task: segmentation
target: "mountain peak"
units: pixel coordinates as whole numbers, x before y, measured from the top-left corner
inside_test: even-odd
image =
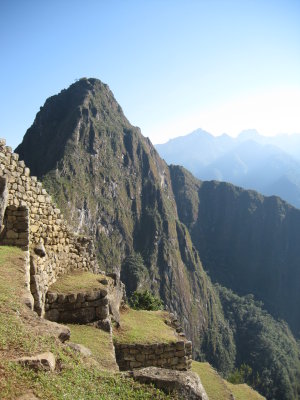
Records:
[[[77,146],[80,143],[89,148],[91,153],[95,152],[96,132],[100,129],[107,129],[116,124],[121,127],[129,127],[130,125],[109,87],[98,79],[92,78],[81,78],[56,95],[49,97],[38,113],[32,125],[27,131],[22,142],[16,149],[21,159],[25,159],[26,163],[30,153],[30,165],[32,173],[40,177],[44,175],[47,171],[55,169],[57,164],[62,158],[67,145]]]

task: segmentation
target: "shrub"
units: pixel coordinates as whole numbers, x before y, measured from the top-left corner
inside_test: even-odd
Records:
[[[148,290],[142,291],[144,292],[135,291],[130,298],[129,303],[131,307],[137,310],[142,310],[140,309],[152,311],[161,310],[163,307],[163,303],[160,298],[157,297],[151,294],[152,293]]]

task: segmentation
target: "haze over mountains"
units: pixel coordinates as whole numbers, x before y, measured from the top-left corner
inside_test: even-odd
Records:
[[[163,300],[166,307],[177,314],[189,338],[193,340],[194,358],[207,360],[226,376],[235,368],[247,363],[252,369],[251,384],[269,399],[288,400],[300,398],[300,350],[296,338],[300,337],[300,278],[300,211],[278,198],[266,198],[256,192],[244,190],[227,183],[201,182],[182,167],[166,165],[149,140],[142,136],[140,130],[130,124],[109,88],[99,80],[84,78],[47,100],[16,150],[34,175],[40,178],[74,228],[93,236],[99,262],[104,270],[119,272],[127,288],[149,289]],[[237,149],[232,139],[225,135],[218,139],[206,133],[193,134],[187,138],[193,143],[193,136],[200,138],[201,146],[188,156],[189,160],[200,160],[203,168]],[[269,145],[271,159],[285,152],[272,145],[250,141],[243,134],[239,144],[245,146],[244,164],[253,170],[255,166],[246,150],[250,144],[257,149]],[[125,269],[127,256],[134,257],[138,252],[143,260],[131,269]],[[184,140],[180,137],[182,144],[177,145],[177,155],[187,155]]]
[[[277,195],[296,207],[300,208],[300,134],[288,135],[284,134],[273,137],[264,137],[254,130],[242,131],[236,139],[224,134],[216,137],[200,129],[190,134],[173,139],[164,144],[155,145],[158,151],[168,164],[179,164],[191,171],[196,177],[202,180],[213,180],[229,182],[247,189],[256,190],[265,195]]]

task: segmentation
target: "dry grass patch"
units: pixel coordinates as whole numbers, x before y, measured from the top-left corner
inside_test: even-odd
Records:
[[[206,392],[210,400],[232,400],[231,392],[225,384],[222,378],[218,374],[212,367],[209,363],[199,362],[193,361],[192,366],[192,371],[196,372],[199,376]]]
[[[168,343],[177,341],[178,337],[173,329],[164,322],[169,319],[169,314],[163,311],[155,311],[135,310],[128,308],[121,311],[121,328],[114,328],[114,341],[117,343],[138,343],[142,344],[163,343]]]
[[[94,274],[91,272],[74,271],[72,274],[64,275],[58,278],[58,280],[50,287],[50,291],[64,294],[68,294],[81,291],[85,291],[102,288],[107,287],[99,282],[100,280],[105,278],[109,281],[111,279],[99,274]]]

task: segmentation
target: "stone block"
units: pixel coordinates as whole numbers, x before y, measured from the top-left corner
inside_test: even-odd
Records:
[[[142,365],[143,364],[137,361],[131,361],[130,364],[130,368],[134,369],[136,368],[140,368]]]
[[[77,294],[75,293],[71,293],[73,294],[68,294],[66,297],[68,302],[71,303],[75,303],[77,299]]]
[[[53,308],[51,309],[50,310],[45,312],[45,318],[49,320],[50,321],[54,321],[56,322],[60,320],[60,314],[58,310]]]
[[[91,291],[87,293],[85,299],[88,301],[93,301],[99,299],[100,299],[101,295],[101,294],[100,290],[93,290],[95,291]]]
[[[55,369],[56,361],[54,356],[52,352],[47,352],[31,357],[23,357],[20,359],[16,361],[20,363],[20,364],[30,368],[37,372],[38,371],[48,371],[53,372]]]
[[[96,308],[96,317],[100,319],[105,319],[107,318],[109,314],[109,310],[108,306],[101,306]]]
[[[185,342],[183,341],[180,341],[176,342],[176,349],[179,350],[184,350],[185,346]]]
[[[9,239],[17,239],[19,237],[17,232],[16,232],[13,230],[8,230],[6,233],[6,238]]]

